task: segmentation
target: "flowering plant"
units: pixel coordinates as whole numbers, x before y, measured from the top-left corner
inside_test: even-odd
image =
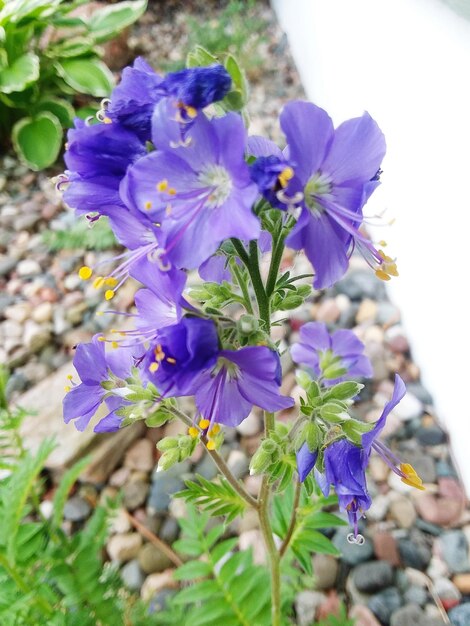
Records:
[[[371,377],[372,369],[362,344],[352,331],[339,330],[331,334],[323,323],[305,323],[290,353],[299,367],[297,381],[304,393],[296,410],[293,399],[281,393],[281,349],[270,333],[284,311],[298,307],[311,294],[310,278],[317,289],[329,287],[345,275],[353,249],[360,250],[379,279],[388,280],[397,274],[396,263],[362,233],[363,207],[378,184],[386,144],[377,123],[366,113],[335,128],[327,112],[310,102],[287,102],[279,118],[288,145],[282,150],[266,138],[248,135],[244,110],[247,94],[244,76],[233,56],[220,63],[200,47],[190,58],[190,68],[160,77],[141,58],[123,72],[122,80],[95,119],[77,123],[69,133],[65,160],[68,169],[58,182],[67,203],[92,224],[107,215],[117,238],[126,248],[114,270],[108,273],[87,265],[78,270],[82,279],[91,280],[109,302],[130,275],[142,284],[135,297],[134,329],[95,336],[91,343],[78,346],[74,362],[81,382],[68,384],[63,416],[83,431],[103,401],[110,412],[94,426],[97,432],[113,431],[143,419],[151,428],[176,418],[186,424],[187,433],[159,440],[159,470],[164,471],[191,456],[199,442],[213,459],[222,476],[219,483],[193,482],[179,496],[215,515],[225,514],[229,521],[249,507],[257,513],[267,552],[271,583],[269,624],[282,624],[280,565],[287,555],[308,571],[310,551],[335,552],[333,545],[316,529],[343,522],[331,514],[318,519],[321,506],[331,504],[331,487],[352,527],[349,540],[360,544],[359,520],[371,504],[365,472],[373,449],[405,483],[423,488],[413,467],[400,461],[378,438],[387,417],[406,392],[402,380],[396,375],[394,393],[375,425],[351,417],[351,406],[364,385],[355,379]],[[250,473],[261,475],[260,490],[256,497],[232,474],[220,452],[226,432],[244,421],[255,406],[264,411],[264,436],[251,459]],[[304,252],[313,266],[311,276],[279,271],[285,246]],[[181,410],[180,397],[194,398],[193,415]],[[204,282],[192,286],[196,270]],[[259,615],[253,623],[264,623]]]

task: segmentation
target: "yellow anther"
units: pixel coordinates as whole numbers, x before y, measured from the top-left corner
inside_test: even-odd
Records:
[[[107,341],[106,340],[104,336],[99,336],[98,339],[98,341],[103,342]]]
[[[115,292],[112,290],[106,290],[105,293],[105,299],[108,301],[114,298]]]
[[[199,421],[199,427],[204,430],[210,425],[210,420],[204,418]]]
[[[104,284],[107,286],[114,287],[118,284],[118,280],[114,277],[107,277],[106,279],[105,277]]]
[[[104,313],[103,311],[96,311],[95,315],[97,316],[101,316],[105,314]]]
[[[211,440],[209,440],[206,445],[207,449],[212,451],[216,449],[216,445],[215,441]]]
[[[197,438],[199,434],[199,430],[195,427],[193,426],[188,429],[188,433],[193,439]]]
[[[194,107],[187,105],[186,104],[185,108],[187,115],[192,119],[196,117],[197,115],[197,109],[194,108]]]
[[[67,385],[64,388],[65,392],[67,393],[71,391],[71,387]]]
[[[95,279],[93,283],[93,287],[96,289],[100,289],[104,284],[104,278],[100,276]]]
[[[387,272],[389,275],[397,277],[399,275],[396,264],[394,263],[387,265]]]
[[[279,182],[282,188],[286,187],[288,183],[288,181],[292,179],[294,175],[294,171],[291,167],[287,166],[289,167],[284,168],[278,177]]]
[[[208,436],[211,437],[215,437],[220,431],[220,427],[218,424],[214,424],[214,425],[211,430],[208,431]]]
[[[87,280],[91,277],[93,272],[91,268],[87,266],[82,266],[79,270],[78,274],[81,279],[83,280]]]
[[[176,193],[177,193],[175,188],[172,187],[168,189],[168,194],[171,195],[176,195]]]
[[[103,118],[103,123],[106,124],[111,124],[112,122],[112,120],[108,117],[107,116]]]
[[[391,278],[388,274],[381,269],[379,269],[375,271],[375,275],[380,279],[384,281],[389,281]]]
[[[119,347],[119,345],[117,341],[113,341],[112,343],[111,341],[111,345],[113,349],[115,349]]]
[[[145,210],[150,210],[152,207],[152,203],[150,201],[146,201],[148,202],[145,202],[144,206]]]
[[[69,374],[68,376],[67,374],[67,379],[71,381],[73,379],[73,375]]]
[[[383,259],[384,262],[388,263],[392,263],[394,262],[392,258],[384,253],[383,250],[379,250],[378,252],[379,256]]]
[[[167,357],[167,359],[166,359],[168,363],[172,364],[176,364],[176,359],[172,357]]]
[[[151,373],[155,373],[158,369],[159,367],[159,363],[155,362],[152,362],[148,368]]]
[[[168,181],[165,179],[163,179],[163,180],[157,183],[156,187],[158,192],[163,192],[167,190],[168,186]]]
[[[422,480],[417,473],[413,466],[407,463],[401,463],[399,468],[405,476],[401,479],[403,483],[407,484],[420,490],[425,490],[425,487],[423,485]]]
[[[385,240],[382,240],[378,242],[381,247],[387,247],[388,244],[387,243]]]

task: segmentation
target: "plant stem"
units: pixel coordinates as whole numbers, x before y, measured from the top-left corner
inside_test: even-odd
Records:
[[[266,293],[269,298],[274,291],[278,277],[279,269],[284,249],[284,244],[285,236],[281,225],[281,229],[276,238],[273,237],[273,248],[269,272],[266,287]]]
[[[299,479],[296,483],[294,497],[292,513],[290,522],[288,530],[283,542],[280,548],[279,553],[281,559],[289,546],[290,541],[294,532],[297,520],[297,510],[299,503],[301,491],[301,484]]]
[[[219,455],[217,451],[208,449],[207,446],[208,441],[205,435],[201,434],[200,442],[204,445],[205,449],[216,465],[219,470],[225,477],[229,483],[242,499],[250,506],[257,509],[259,505],[258,501],[250,495],[232,473],[223,458]],[[193,427],[194,424],[191,418],[181,411],[172,407],[171,412],[189,427]]]
[[[249,255],[242,242],[238,239],[232,238],[231,240],[240,258],[247,268],[249,273],[258,304],[259,316],[264,323],[266,332],[270,333],[270,314],[269,299],[266,294],[259,267],[258,249],[257,242],[254,240],[249,243]]]
[[[247,285],[242,274],[241,269],[237,266],[236,262],[233,262],[232,267],[232,271],[243,294],[244,305],[246,309],[249,314],[253,314],[253,309],[250,296],[248,290]]]
[[[184,563],[174,550],[141,523],[125,509],[126,515],[131,523],[139,532],[143,536],[147,539],[169,558],[176,566],[180,566]]]
[[[271,488],[268,480],[268,476],[264,474],[258,501],[258,514],[260,525],[267,551],[271,576],[271,594],[272,626],[280,626],[281,622],[280,572],[280,556],[276,547],[269,518],[269,512]],[[274,414],[265,412],[265,436],[268,438],[274,429]]]

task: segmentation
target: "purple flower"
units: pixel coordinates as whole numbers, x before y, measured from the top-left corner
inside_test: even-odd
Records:
[[[158,334],[157,340],[146,353],[143,365],[144,376],[156,385],[163,396],[176,396],[193,395],[195,390],[195,378],[202,370],[212,367],[216,361],[218,350],[218,338],[215,324],[210,320],[193,317],[185,317],[178,323],[162,328]]]
[[[140,289],[135,296],[135,304],[137,309],[136,324],[138,334],[145,339],[153,339],[158,333],[161,328],[175,324],[181,319],[182,313],[181,305],[183,292],[186,282],[186,275],[183,271],[171,268],[166,271],[161,270],[144,257],[136,262],[130,271],[131,276],[145,285],[147,289]]]
[[[80,344],[77,348],[74,360],[74,365],[81,380],[80,384],[66,388],[67,394],[63,401],[64,421],[67,423],[74,419],[77,430],[83,431],[104,400],[111,412],[94,427],[95,432],[106,432],[119,429],[120,419],[115,412],[118,408],[127,404],[124,397],[119,397],[119,388],[124,387],[124,381],[130,374],[130,370],[134,362],[131,350],[118,348],[106,353],[103,338],[95,334],[91,343]],[[110,396],[110,390],[115,391],[117,395]]]
[[[348,267],[348,258],[353,244],[364,251],[369,261],[384,272],[384,258],[358,230],[363,220],[362,208],[370,194],[378,183],[375,179],[385,153],[385,140],[375,121],[366,112],[361,117],[346,121],[335,130],[332,121],[325,111],[311,103],[296,101],[287,104],[281,114],[281,126],[287,138],[289,159],[292,164],[294,173],[283,191],[284,197],[292,197],[292,205],[301,206],[301,213],[296,225],[285,243],[295,249],[304,249],[315,270],[314,287],[319,288],[328,287],[341,278]]]
[[[196,405],[203,418],[209,421],[211,425],[222,424],[235,428],[248,416],[254,405],[272,412],[292,407],[294,400],[280,395],[279,390],[281,383],[281,370],[279,358],[276,352],[264,346],[252,346],[234,350],[219,350],[217,361],[214,366],[202,372],[195,381],[195,397]]]
[[[364,377],[371,377],[373,373],[370,361],[363,353],[364,345],[351,330],[338,330],[330,334],[325,324],[318,322],[310,322],[302,326],[300,330],[300,342],[292,345],[291,350],[292,357],[295,362],[311,368],[317,377],[325,376],[325,386],[331,386],[337,383],[351,378]]]
[[[79,214],[96,212],[105,215],[109,215],[126,208],[119,194],[119,186],[129,165],[146,154],[145,148],[136,135],[117,124],[97,124],[88,126],[81,120],[75,119],[75,128],[68,130],[67,147],[64,157],[67,168],[64,181],[68,183],[64,196],[65,202]]]
[[[232,275],[229,267],[228,266],[228,260],[226,256],[222,254],[217,254],[212,256],[202,263],[199,269],[199,276],[205,281],[212,282],[216,282],[220,284],[224,281],[230,282],[232,279]]]
[[[166,241],[165,250],[168,260],[179,268],[196,268],[214,253],[221,242],[230,237],[250,240],[259,237],[261,223],[251,210],[257,194],[256,186],[250,180],[248,168],[244,160],[246,134],[241,117],[235,114],[228,114],[222,118],[208,120],[203,114],[197,117],[187,134],[187,145],[174,148],[168,147],[164,134],[165,122],[162,116],[161,147],[140,160],[130,168],[123,182],[122,193],[131,208],[149,214],[153,220],[161,224],[161,229]]]
[[[200,67],[185,69],[172,73],[167,74],[162,85],[168,95],[173,97],[186,106],[195,109],[202,109],[212,103],[223,99],[230,89],[232,81],[230,75],[222,65],[218,64],[214,64],[207,67]],[[190,116],[192,111],[187,111]]]

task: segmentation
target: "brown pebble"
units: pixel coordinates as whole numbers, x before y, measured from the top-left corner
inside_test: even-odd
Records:
[[[466,595],[470,595],[470,573],[465,573],[461,574],[458,574],[453,577],[452,581],[462,594]]]

